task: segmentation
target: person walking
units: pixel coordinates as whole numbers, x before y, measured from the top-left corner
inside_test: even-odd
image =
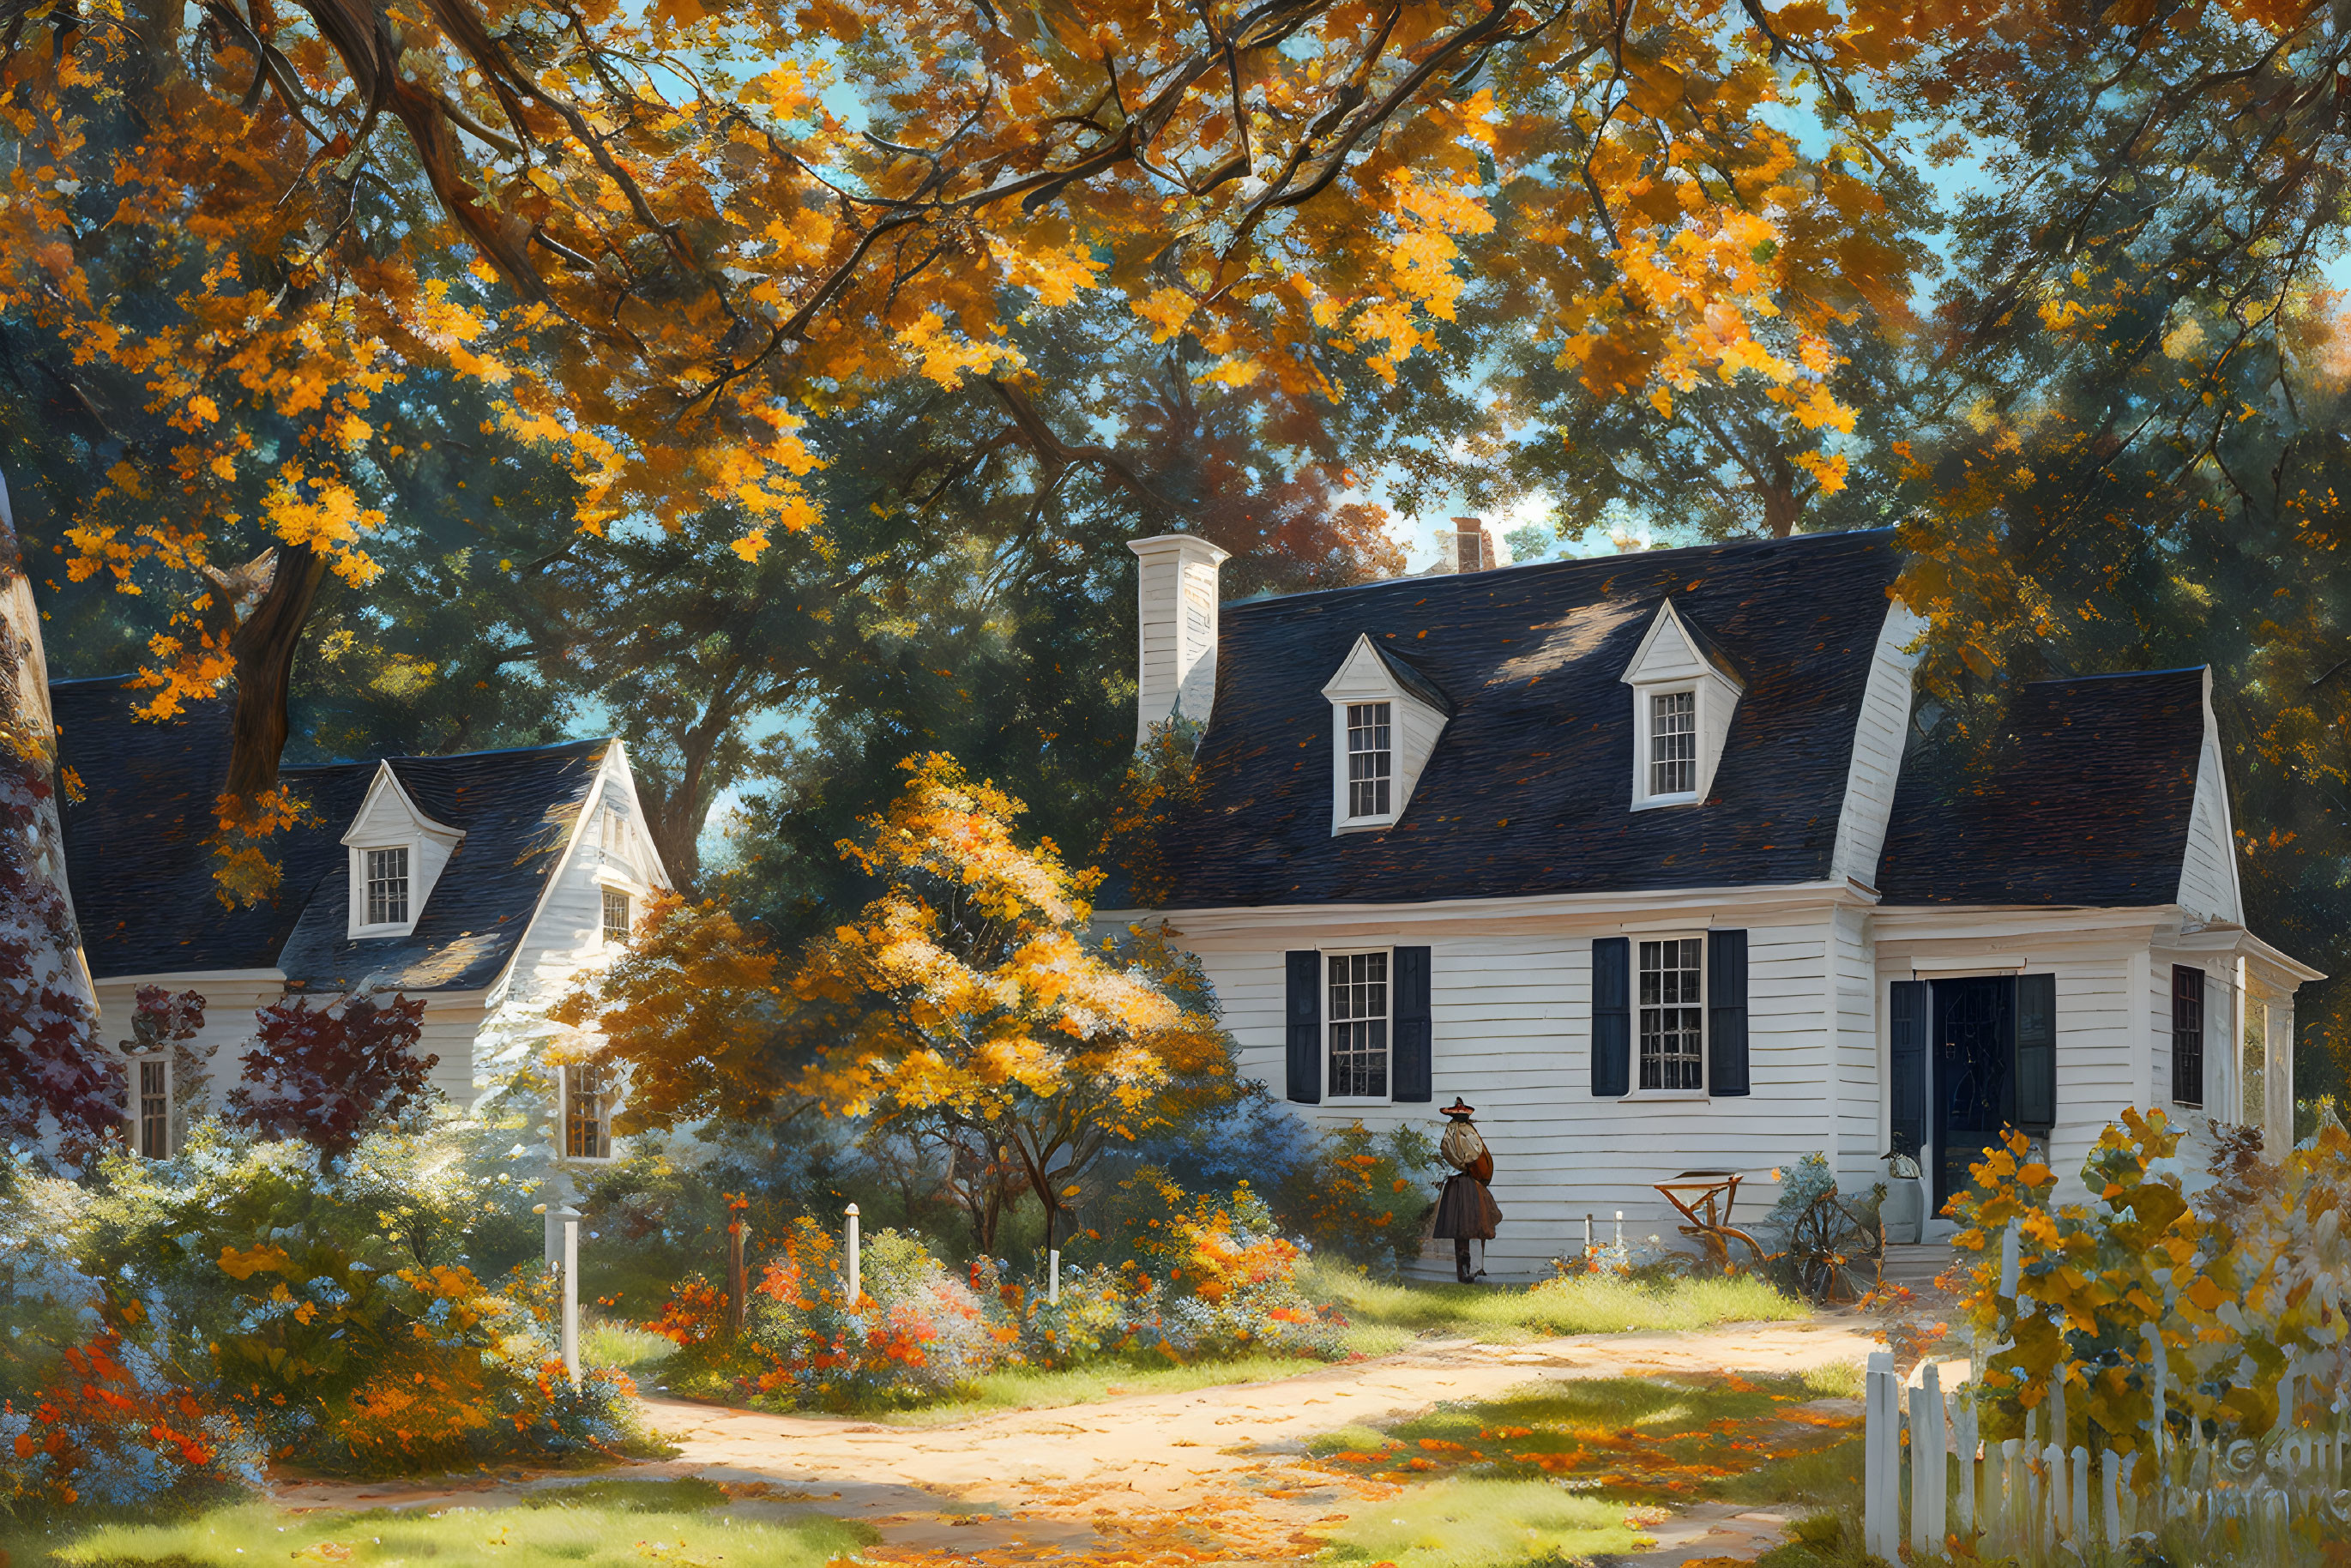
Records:
[[[1458,1280],[1466,1284],[1484,1276],[1484,1270],[1471,1270],[1470,1239],[1489,1240],[1494,1236],[1501,1215],[1489,1190],[1494,1169],[1492,1155],[1472,1122],[1475,1112],[1457,1095],[1453,1103],[1440,1109],[1449,1121],[1439,1145],[1440,1155],[1456,1173],[1447,1178],[1440,1195],[1432,1228],[1434,1236],[1453,1239]]]

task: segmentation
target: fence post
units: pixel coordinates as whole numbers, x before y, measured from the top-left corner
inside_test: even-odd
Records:
[[[1953,1419],[1959,1463],[1958,1522],[1959,1532],[1971,1546],[1980,1536],[1978,1495],[1979,1413],[1972,1385],[1962,1385],[1967,1391],[1963,1394],[1954,1391],[1958,1402]]]
[[[1624,1215],[1622,1210],[1614,1212],[1614,1247],[1621,1255],[1624,1246],[1624,1238],[1623,1228]]]
[[[2079,1550],[2086,1556],[2092,1542],[2090,1503],[2091,1491],[2090,1454],[2086,1447],[2076,1445],[2072,1453],[2073,1537]]]
[[[1945,1548],[1947,1467],[1946,1462],[1946,1409],[1938,1364],[1928,1361],[1920,1370],[1920,1382],[1910,1396],[1913,1486],[1911,1537],[1915,1553],[1941,1555]]]
[[[849,1303],[852,1309],[862,1296],[862,1269],[859,1207],[852,1202],[847,1206],[845,1215],[845,1243],[846,1281]]]
[[[578,1254],[580,1211],[567,1204],[555,1213],[561,1225],[561,1274],[562,1289],[561,1354],[566,1371],[575,1388],[580,1382]]]
[[[1899,1507],[1899,1386],[1894,1374],[1892,1354],[1881,1351],[1869,1354],[1865,1375],[1865,1551],[1891,1562],[1898,1559],[1900,1530]]]
[[[2102,1461],[2105,1539],[2109,1548],[2119,1548],[2124,1539],[2121,1508],[2122,1456],[2109,1447],[2103,1451]]]
[[[745,1224],[738,1210],[729,1220],[727,1272],[728,1289],[728,1312],[727,1325],[730,1335],[739,1333],[745,1322],[747,1291]]]
[[[1061,1251],[1057,1249],[1050,1249],[1049,1252],[1049,1303],[1058,1304],[1061,1292],[1060,1274],[1061,1270]]]
[[[1994,1550],[2008,1555],[2020,1555],[2023,1550],[2023,1532],[2018,1528],[2025,1487],[2019,1465],[2022,1445],[2019,1438],[2007,1438],[2001,1443],[2000,1482],[1998,1497],[1987,1512],[1996,1522],[1996,1532],[1990,1543]]]

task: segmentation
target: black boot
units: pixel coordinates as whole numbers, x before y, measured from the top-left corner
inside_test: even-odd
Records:
[[[1470,1262],[1470,1244],[1467,1238],[1457,1238],[1454,1241],[1455,1257],[1458,1281],[1466,1284],[1474,1283]]]

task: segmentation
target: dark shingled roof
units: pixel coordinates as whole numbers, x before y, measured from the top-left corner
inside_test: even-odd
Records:
[[[1813,881],[1828,875],[1861,701],[1900,560],[1888,531],[1867,531],[1649,552],[1395,581],[1226,606],[1223,611],[1212,718],[1197,755],[1201,805],[1166,836],[1171,909],[1329,902],[1366,903]],[[1445,694],[1455,710],[1398,825],[1384,831],[1332,835],[1331,706],[1320,694],[1360,633],[1368,633]],[[1624,671],[1666,599],[1746,683],[1708,802],[1693,807],[1629,811],[1633,741]]]
[[[2179,894],[2205,731],[2204,670],[2197,668],[2040,682],[2021,690],[2003,722],[2011,744],[1998,755],[1991,786],[1965,781],[1941,784],[1914,763],[1904,771],[1880,863],[1879,886],[1886,904],[1965,904],[2124,907],[2172,904]]]
[[[97,977],[280,967],[293,988],[338,992],[369,981],[413,992],[476,989],[494,981],[521,939],[611,743],[608,738],[449,757],[389,758],[396,777],[425,815],[465,832],[407,937],[347,940],[348,853],[340,840],[356,816],[378,767],[372,760],[285,769],[283,779],[308,800],[317,819],[270,841],[282,878],[275,897],[233,912],[216,898],[206,838],[228,763],[228,704],[195,704],[177,721],[140,723],[131,714],[141,695],[114,677],[53,684],[61,760],[79,776],[84,798],[65,802],[63,816],[71,891],[91,969]]]

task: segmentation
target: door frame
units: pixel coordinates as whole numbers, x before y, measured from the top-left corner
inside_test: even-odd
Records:
[[[2005,1053],[2007,1071],[2002,1088],[2000,1113],[2001,1127],[1987,1136],[1998,1137],[2000,1131],[2014,1125],[2017,1070],[2017,981],[2020,971],[2001,970],[1980,974],[1939,974],[1928,977],[1925,1061],[1927,1111],[1920,1172],[1928,1184],[1929,1212],[1938,1215],[1955,1194],[1943,1192],[1948,1144],[1947,1108],[1938,1070],[1941,1053],[1940,1025],[1946,986],[1996,983],[2002,991],[2005,1009],[2003,1038],[1998,1050]]]

